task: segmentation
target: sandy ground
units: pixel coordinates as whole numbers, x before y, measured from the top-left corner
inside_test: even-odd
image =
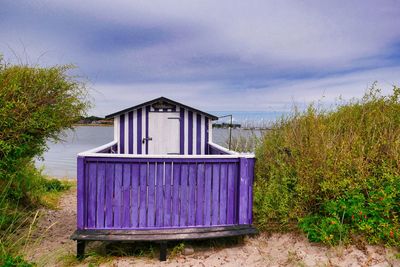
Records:
[[[159,262],[157,257],[146,256],[141,257],[125,256],[101,257],[95,262],[101,266],[378,266],[400,266],[400,260],[395,258],[395,254],[400,252],[378,246],[367,246],[360,248],[354,246],[330,248],[308,242],[306,238],[298,234],[292,233],[290,234],[274,234],[270,235],[262,234],[253,238],[245,238],[243,242],[223,247],[216,248],[193,245],[194,253],[188,256],[180,255],[171,257],[165,262]],[[38,222],[37,228],[33,235],[33,240],[26,258],[36,262],[39,266],[85,266],[97,259],[92,256],[81,262],[74,260],[76,246],[75,242],[68,239],[75,229],[76,215],[76,190],[71,190],[62,197],[58,210],[43,210],[42,215]],[[102,244],[92,243],[88,250],[98,251]]]

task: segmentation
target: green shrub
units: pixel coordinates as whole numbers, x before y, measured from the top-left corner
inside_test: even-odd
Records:
[[[318,108],[312,105],[304,112],[295,111],[291,116],[279,120],[264,136],[261,144],[257,150],[256,179],[254,191],[255,220],[261,229],[267,229],[270,223],[279,223],[283,230],[291,220],[300,220],[299,226],[306,232],[311,240],[333,244],[348,240],[350,236],[361,233],[372,243],[384,242],[390,244],[398,244],[400,198],[398,185],[400,177],[400,89],[394,86],[392,95],[386,96],[381,95],[375,84],[361,100],[354,100],[329,110]],[[358,221],[358,211],[367,217]],[[385,200],[379,203],[380,198]]]
[[[13,249],[17,245],[12,237],[16,230],[23,228],[32,214],[32,210],[39,205],[41,196],[46,192],[64,190],[65,186],[58,181],[45,179],[41,173],[35,167],[33,162],[35,157],[40,157],[47,148],[46,141],[60,141],[60,133],[67,129],[71,129],[74,122],[78,121],[88,108],[87,93],[85,86],[74,77],[67,74],[71,66],[58,66],[46,68],[5,64],[0,57],[0,256],[1,262],[18,259],[6,255],[13,255],[17,249]]]

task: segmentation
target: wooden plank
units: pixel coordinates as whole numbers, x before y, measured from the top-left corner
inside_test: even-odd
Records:
[[[131,186],[131,165],[129,164],[123,164],[122,195],[123,198],[122,203],[122,226],[123,228],[127,228],[131,227],[131,190],[130,192]]]
[[[83,229],[85,225],[84,224],[84,216],[85,190],[84,191],[85,185],[85,175],[84,177],[85,171],[85,165],[84,158],[82,157],[78,157],[77,160],[77,229]]]
[[[166,228],[154,229],[156,228],[148,229],[91,229],[77,230],[76,233],[83,234],[83,233],[93,235],[99,234],[114,235],[138,234],[136,235],[144,234],[148,235],[165,234],[170,234],[170,235],[178,233],[200,233],[215,232],[229,230],[229,231],[234,230],[253,228],[252,226],[248,225],[232,225],[228,226],[222,226],[200,227],[193,227],[171,228]]]
[[[88,192],[88,196],[87,211],[88,215],[87,220],[87,227],[90,228],[94,228],[96,225],[96,209],[97,181],[97,163],[90,163],[88,167],[89,168],[88,173],[88,186],[89,184]]]
[[[172,188],[173,192],[172,209],[172,226],[179,226],[180,212],[180,183],[181,169],[181,165],[178,163],[173,163],[173,184]]]
[[[219,203],[219,224],[222,225],[227,224],[227,220],[226,215],[227,217],[227,199],[228,197],[227,192],[228,194],[227,186],[228,176],[227,178],[228,173],[227,169],[228,165],[225,163],[221,163],[220,168],[220,191],[219,198],[220,196]]]
[[[186,164],[182,164],[181,167],[181,181],[180,186],[181,184],[180,197],[180,217],[179,226],[187,226],[188,205],[188,165]]]
[[[197,165],[195,164],[191,164],[187,167],[189,168],[188,187],[188,216],[187,225],[191,226],[195,226],[196,210],[196,200],[197,198],[196,193],[196,189],[197,185],[196,185]]]
[[[133,228],[135,228],[139,226],[138,224],[139,220],[139,192],[140,168],[139,164],[132,164],[131,167],[131,223]]]
[[[146,227],[147,225],[147,171],[148,167],[147,163],[144,163],[140,164],[140,192],[139,221],[139,227]]]
[[[204,197],[205,201],[204,210],[204,225],[207,226],[211,225],[211,220],[212,212],[211,208],[212,202],[212,164],[205,164],[205,184]]]
[[[255,160],[253,157],[252,159],[248,159],[248,201],[248,223],[251,224],[252,224],[252,218],[253,196],[253,188],[254,174],[254,170]]]
[[[236,222],[235,219],[235,213],[234,213],[237,201],[236,202],[235,193],[235,179],[236,175],[235,175],[237,171],[236,164],[229,164],[228,167],[228,182],[227,180],[228,186],[228,195],[227,220],[227,224],[233,224]]]
[[[164,197],[163,187],[164,179],[164,164],[162,163],[157,163],[156,180],[156,201],[155,205],[156,209],[155,216],[155,227],[159,227],[163,226],[163,217],[164,211],[163,207]]]
[[[199,163],[198,165],[197,163],[197,186],[196,197],[197,195],[196,204],[196,223],[194,223],[198,226],[204,224],[204,198],[205,172],[205,168],[203,163]]]
[[[99,163],[97,167],[97,199],[96,220],[96,229],[100,229],[105,227],[105,190],[106,186],[105,181],[106,171],[105,164],[103,163]]]
[[[123,165],[121,164],[115,164],[115,175],[114,180],[115,178],[114,189],[114,197],[113,201],[114,211],[114,222],[113,227],[117,228],[121,228],[122,226],[122,183],[123,169]]]
[[[154,241],[177,240],[184,240],[205,239],[252,234],[256,234],[258,231],[254,228],[250,227],[222,229],[215,231],[213,226],[207,229],[190,228],[191,231],[183,231],[180,229],[174,229],[174,231],[166,232],[162,230],[151,231],[142,230],[121,232],[117,234],[100,231],[76,231],[71,237],[71,239],[78,240],[89,240],[93,241],[97,240],[104,241]]]
[[[213,169],[212,174],[213,172],[212,179],[212,225],[219,225],[219,214],[220,202],[220,198],[219,194],[220,194],[219,190],[220,184],[220,164],[213,164]]]
[[[239,219],[239,224],[248,224],[248,171],[248,162],[247,158],[240,158],[240,178],[239,183],[240,181],[239,188],[239,215],[238,213]]]
[[[108,227],[113,227],[113,212],[114,214],[113,205],[113,198],[114,178],[115,166],[113,163],[110,163],[106,164],[106,180],[105,178],[106,184],[106,195],[105,199],[106,205],[106,209],[105,216],[106,214],[105,221],[105,226]]]
[[[149,165],[148,180],[148,191],[147,212],[147,227],[154,227],[155,225],[155,176],[155,172],[156,168],[155,163],[150,163]]]
[[[170,163],[166,163],[165,166],[165,175],[164,196],[164,217],[163,224],[166,228],[172,225],[172,215],[171,217],[172,209],[172,202],[171,187],[172,179],[171,181],[172,164]]]

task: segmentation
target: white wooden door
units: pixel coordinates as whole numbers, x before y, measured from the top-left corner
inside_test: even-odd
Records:
[[[180,154],[180,118],[179,113],[171,112],[149,112],[149,127],[148,154]]]

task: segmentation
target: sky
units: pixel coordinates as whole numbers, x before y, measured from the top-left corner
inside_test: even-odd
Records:
[[[67,1],[39,0],[26,1],[0,0],[0,52],[7,62],[47,66],[67,64],[75,64],[77,68],[74,73],[84,78],[87,83],[94,106],[88,114],[102,116],[162,96],[169,98],[208,112],[217,111],[288,111],[295,105],[302,107],[312,102],[322,102],[326,105],[333,103],[339,98],[348,99],[361,96],[375,80],[386,94],[394,84],[400,85],[400,0],[362,1],[343,0],[331,1],[273,1],[233,1],[137,1],[133,0],[95,1],[71,0]]]

